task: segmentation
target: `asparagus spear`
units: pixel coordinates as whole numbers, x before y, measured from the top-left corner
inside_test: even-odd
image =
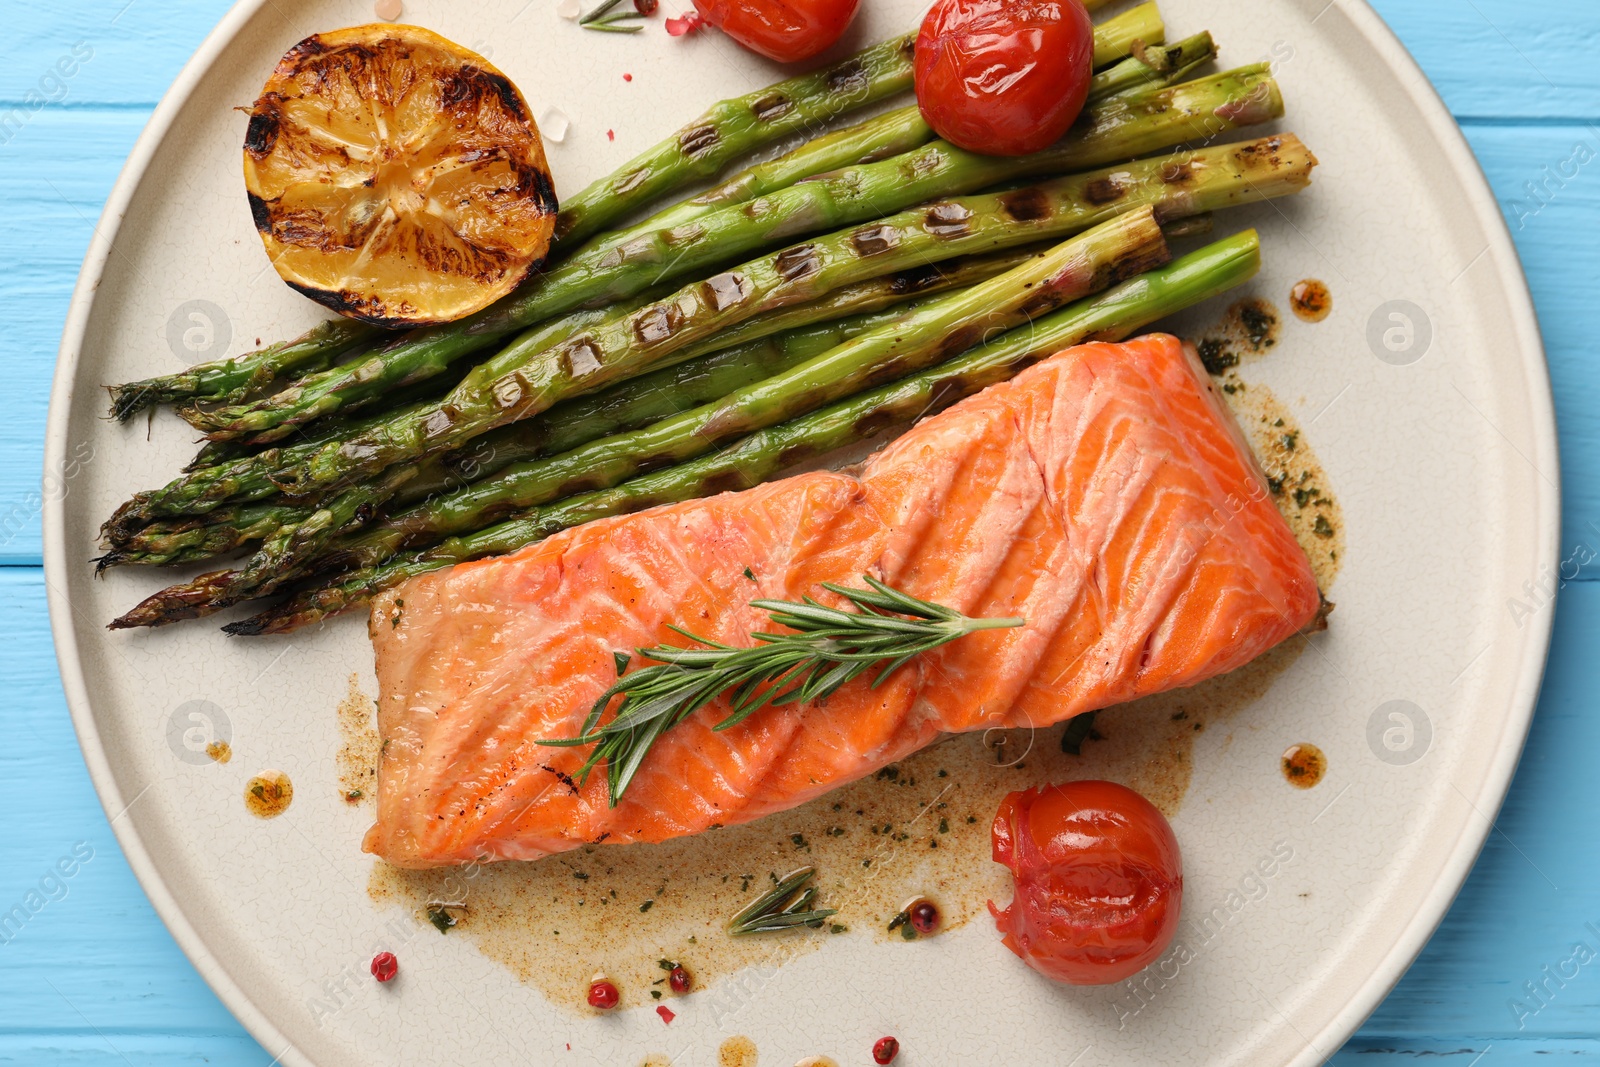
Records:
[[[1074,232],[1127,207],[1154,203],[1165,220],[1297,189],[1306,184],[1315,158],[1291,135],[1135,163],[1001,194],[952,200],[844,235],[844,248],[812,282],[813,289],[849,280],[852,269],[849,253],[864,238],[880,266],[855,264],[856,272],[936,259],[942,256],[1001,248]],[[285,449],[280,455],[269,450],[251,470],[247,461],[180,479],[160,491],[142,494],[123,506],[108,524],[107,541],[116,544],[119,532],[161,515],[181,516],[220,506],[223,501],[260,499],[276,491],[279,472],[304,459],[304,451]],[[492,383],[493,361],[473,374]],[[392,420],[402,424],[419,416],[419,407]],[[941,221],[933,233],[926,224],[931,217]]]
[[[929,233],[923,211],[852,232],[851,237],[870,237],[877,258],[897,255],[906,262],[1006,246],[1072,232],[1123,208],[1147,203],[1158,205],[1165,220],[1250,199],[1295,191],[1306,183],[1315,160],[1295,137],[1286,136],[1141,162],[994,196],[961,198],[926,210],[946,222],[965,219],[966,232]],[[213,474],[200,473],[172,483],[166,490],[143,494],[124,506],[108,525],[108,542],[116,544],[119,523],[130,529],[160,514],[180,516],[217,507],[226,499],[259,499],[276,491],[274,464],[281,456],[268,451],[253,471],[238,463]],[[284,468],[300,460],[304,452],[284,449]],[[848,274],[848,256],[833,271],[834,278]],[[404,423],[417,413],[412,411],[393,420]]]
[[[353,320],[340,319],[321,322],[300,338],[232,359],[199,364],[182,373],[109,387],[112,416],[121,421],[150,406],[181,401],[197,397],[227,401],[237,401],[281,378],[322,369],[380,332],[375,326]]]
[[[733,417],[735,410],[746,420],[771,422],[837,398],[865,384],[921,366],[982,339],[987,332],[1010,327],[1168,260],[1166,244],[1149,208],[1115,218],[987,282],[945,296],[788,371],[721,400],[635,432],[597,441],[567,454],[503,471],[493,491],[468,489],[454,496],[460,507],[431,509],[435,517],[490,517],[572,491],[571,485],[611,485],[653,463],[670,462],[703,452],[743,424]],[[268,595],[290,578],[367,505],[372,496],[359,487],[339,493],[306,524],[273,533],[243,569],[226,581],[204,578],[208,599],[196,599],[192,584],[181,584],[153,595],[110,624],[113,629],[161,625],[210,613],[249,598]],[[388,483],[415,475],[415,466],[397,465],[383,480]],[[393,484],[379,490],[392,495]]]
[[[624,382],[604,392],[559,404],[542,418],[513,424],[474,440],[463,453],[430,458],[396,494],[395,505],[406,505],[456,490],[516,462],[566,451],[606,435],[635,429],[718,397],[815,355],[868,329],[896,320],[905,311],[904,301],[970,285],[1005,272],[1032,253],[1014,251],[960,260],[893,275],[837,291],[818,301],[752,319],[708,342],[711,354]],[[310,517],[314,508],[285,501],[225,508],[206,514],[153,523],[116,541],[100,562],[100,570],[123,564],[164,565],[193,562],[227,553]]]
[[[594,183],[566,201],[557,223],[557,238],[572,245],[584,240],[667,192],[713,176],[735,158],[799,132],[815,129],[838,115],[865,106],[911,86],[914,38],[909,35],[883,42],[833,66],[717,104],[673,136],[636,157],[611,176]]]
[[[1204,135],[1216,121],[1232,126],[1233,110],[1246,120],[1253,114],[1252,93],[1260,91],[1261,111],[1282,110],[1266,69],[1259,65],[1133,99],[1114,99],[1093,106],[1061,145],[1028,156],[1004,158],[979,156],[938,141],[904,154],[794,185],[749,203],[724,207],[683,226],[605,239],[553,269],[506,300],[460,322],[426,329],[348,366],[332,368],[273,398],[211,411],[190,408],[183,416],[216,438],[251,435],[320,418],[399,384],[417,381],[494,342],[499,337],[582,305],[622,300],[653,284],[692,275],[787,238],[882,215],[939,196],[966,192],[1005,181],[1099,165],[1168,147],[1177,141]]]
[[[480,527],[561,496],[615,484],[654,466],[680,462],[714,448],[719,440],[799,414],[874,381],[903,374],[966,347],[986,335],[1010,327],[1166,261],[1166,246],[1151,209],[1145,208],[1115,218],[984,283],[934,299],[825,348],[826,336],[801,337],[797,350],[813,339],[811,360],[783,359],[781,369],[640,429],[595,440],[563,454],[510,465],[491,478],[402,514],[340,547],[341,562],[365,565],[381,561],[408,543],[425,543]],[[751,425],[732,417],[738,411]]]
[[[888,97],[911,86],[913,37],[903,36],[886,41],[830,67],[716,105],[678,133],[568,200],[558,219],[558,235],[572,245],[638,209],[653,198],[712,176],[731,160]],[[235,401],[250,391],[290,374],[322,366],[378,333],[374,328],[351,320],[334,320],[319,325],[301,339],[230,360],[203,364],[188,372],[112,387],[112,414],[122,420],[150,405],[199,398]]]
[[[426,417],[391,421],[372,433],[323,447],[312,459],[277,476],[295,494],[352,484],[394,463],[454,447],[491,428],[538,414],[563,397],[595,389],[662,363],[683,348],[762,311],[811,299],[829,289],[917,262],[996,247],[1003,242],[986,240],[974,247],[969,239],[997,221],[1014,239],[1036,240],[1027,223],[1002,214],[999,220],[983,217],[968,204],[954,200],[797,245],[694,284],[627,316],[618,315],[550,349],[514,345],[476,368]],[[770,200],[795,194],[825,218],[848,223],[879,216],[884,208],[923,202],[950,189],[970,189],[1017,177],[1088,166],[1164,147],[1202,132],[1267,120],[1281,114],[1281,99],[1265,70],[1251,69],[1111,104],[1126,114],[1105,126],[1096,122],[1045,154],[1006,160],[977,156],[937,143],[909,155],[787,189]],[[1089,189],[1086,199],[1119,200],[1122,167]],[[751,213],[737,207],[734,229],[748,227]],[[696,223],[712,235],[719,212]],[[984,210],[1004,211],[1005,201],[983,202]]]
[[[1161,43],[1164,39],[1164,25],[1156,2],[1147,2],[1120,15],[1107,20],[1095,27],[1093,64],[1096,69],[1103,68],[1129,55],[1134,46],[1140,44],[1149,45]]]
[[[1167,46],[1153,45],[1094,75],[1089,95],[1089,101],[1156,88],[1177,82],[1202,64],[1217,57],[1217,49],[1210,33],[1203,32]]]
[[[915,106],[893,111],[810,141],[776,159],[748,169],[714,189],[673,206],[622,233],[603,235],[575,254],[597,260],[641,237],[680,226],[721,207],[742,203],[828,171],[852,165],[873,162],[909,151],[933,140],[935,135]],[[341,410],[358,409],[384,397],[395,385],[393,375],[375,379],[372,372],[381,365],[383,353],[381,348],[372,358],[341,368],[337,373],[301,380],[288,389],[234,412],[293,405],[310,389],[322,388],[327,381],[356,381],[360,388],[342,396]],[[203,428],[231,417],[225,413],[210,414],[193,409],[181,413]],[[443,371],[443,366],[425,359],[407,371],[411,382]],[[225,401],[243,399],[240,395],[220,396],[199,388],[187,396],[169,396],[167,401],[197,397]],[[282,425],[256,435],[250,444],[259,446],[287,435]],[[378,330],[352,321],[352,338],[368,338]],[[334,362],[330,357],[324,365],[296,368],[302,374],[315,374]],[[346,330],[335,322],[317,328],[328,333]],[[220,448],[212,450],[218,461],[234,457]],[[212,445],[222,445],[232,437],[213,439]],[[291,428],[305,419],[285,421]]]
[[[724,206],[746,202],[832,170],[872,162],[901,154],[934,140],[935,135],[914,104],[816,138],[777,158],[748,168],[710,190],[662,210],[644,222],[629,229],[615,244],[624,244],[633,236],[683,225]],[[605,234],[595,240],[609,240]]]
[[[304,589],[276,608],[223,628],[232,635],[282,634],[361,605],[379,593],[413,577],[469,560],[512,552],[571,526],[757,484],[796,464],[857,442],[885,427],[906,423],[1007,377],[1034,360],[1089,338],[1114,340],[1247,281],[1259,268],[1259,241],[1254,231],[1245,231],[1126,282],[1096,298],[1065,308],[931,369],[751,435],[719,452],[634,478],[615,487],[565,499],[500,524],[336,578],[335,583]]]

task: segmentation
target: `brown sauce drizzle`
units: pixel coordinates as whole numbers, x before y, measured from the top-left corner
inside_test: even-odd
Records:
[[[293,796],[293,788],[289,778],[285,773],[275,770],[266,770],[248,780],[244,792],[244,801],[251,814],[263,819],[273,818],[283,813],[291,803]]]
[[[360,690],[358,674],[352,673],[348,681],[346,697],[338,704],[337,717],[341,741],[336,757],[340,794],[347,804],[371,803],[376,795],[376,770],[379,756],[380,740],[374,723],[375,703]]]
[[[1306,279],[1299,282],[1293,287],[1290,298],[1291,308],[1297,317],[1307,322],[1321,322],[1328,317],[1332,309],[1332,300],[1331,293],[1323,282],[1313,279]]]
[[[1317,746],[1309,743],[1299,743],[1286,750],[1281,758],[1281,769],[1286,780],[1292,785],[1301,789],[1310,789],[1322,780],[1327,768],[1326,754]]]
[[[757,1067],[757,1048],[751,1039],[742,1035],[738,1035],[724,1040],[718,1050],[718,1067]]]

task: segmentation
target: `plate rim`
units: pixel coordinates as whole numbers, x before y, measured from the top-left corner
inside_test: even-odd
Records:
[[[286,1067],[319,1067],[258,1007],[253,997],[216,961],[151,858],[134,823],[118,821],[138,797],[123,798],[95,724],[67,591],[64,493],[49,492],[49,473],[66,460],[69,418],[82,344],[95,298],[126,211],[152,160],[187,100],[238,33],[270,0],[237,0],[178,73],[136,141],[111,190],[87,248],[65,320],[50,395],[44,451],[43,568],[52,635],[65,698],[89,776],[119,847],[157,914],[196,971],[245,1029]],[[1329,0],[1322,14],[1335,7],[1375,50],[1375,58],[1403,80],[1423,122],[1443,152],[1487,238],[1512,315],[1512,326],[1526,355],[1534,451],[1539,468],[1557,471],[1556,489],[1540,488],[1533,528],[1544,527],[1550,536],[1537,552],[1539,564],[1552,565],[1560,558],[1562,503],[1556,421],[1547,357],[1528,281],[1504,217],[1478,159],[1430,79],[1368,0]],[[1507,794],[1527,738],[1545,672],[1555,615],[1546,611],[1536,621],[1514,684],[1500,743],[1471,805],[1485,817],[1480,828],[1467,826],[1399,936],[1347,1002],[1290,1062],[1288,1067],[1313,1067],[1342,1046],[1395,986],[1438,927],[1472,870]]]

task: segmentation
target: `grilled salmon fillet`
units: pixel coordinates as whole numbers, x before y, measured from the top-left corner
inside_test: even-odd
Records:
[[[1172,336],[1152,335],[1122,344],[1091,343],[1066,350],[916,426],[872,459],[858,476],[821,472],[573,528],[514,554],[420,576],[376,599],[370,621],[380,688],[378,817],[363,846],[395,866],[424,867],[503,859],[531,860],[589,843],[661,841],[791,808],[904,757],[947,733],[995,727],[1048,726],[1085,712],[1201,681],[1240,666],[1313,622],[1321,602],[1309,562],[1273,503],[1258,467],[1192,351]],[[1024,628],[978,632],[918,658],[875,690],[862,678],[820,703],[764,709],[730,731],[712,731],[728,710],[718,701],[667,733],[654,747],[618,807],[609,807],[603,773],[580,786],[572,777],[588,750],[539,746],[538,740],[574,736],[595,699],[616,680],[615,652],[682,641],[668,624],[739,646],[771,622],[750,600],[818,595],[822,581],[859,585],[862,573],[973,616],[1023,616]]]

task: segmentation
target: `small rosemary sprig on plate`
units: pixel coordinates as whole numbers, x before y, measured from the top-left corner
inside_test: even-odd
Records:
[[[584,28],[606,32],[629,33],[641,32],[642,25],[624,20],[642,19],[642,12],[631,10],[613,15],[609,13],[623,1],[621,0],[606,0],[600,6],[579,18],[579,25]]]
[[[728,923],[729,932],[735,936],[819,926],[828,918],[837,913],[836,909],[806,909],[815,896],[815,887],[806,885],[816,872],[814,867],[806,866],[793,871],[739,912]]]
[[[582,783],[599,763],[606,762],[611,806],[616,805],[658,737],[724,693],[730,693],[731,712],[714,729],[730,729],[764,706],[821,700],[877,665],[874,689],[912,658],[976,631],[1023,626],[1020,618],[971,619],[949,608],[913,597],[865,575],[868,589],[859,589],[824,583],[824,587],[854,605],[855,611],[828,607],[807,596],[802,603],[759,599],[752,604],[770,614],[773,622],[796,632],[751,634],[757,644],[740,648],[709,641],[673,625],[672,630],[707,648],[658,647],[638,650],[641,656],[658,662],[625,675],[629,658],[617,653],[618,681],[595,702],[577,737],[542,741],[543,745],[568,746],[595,745],[577,776]],[[613,720],[600,724],[605,709],[620,695],[621,701]]]

